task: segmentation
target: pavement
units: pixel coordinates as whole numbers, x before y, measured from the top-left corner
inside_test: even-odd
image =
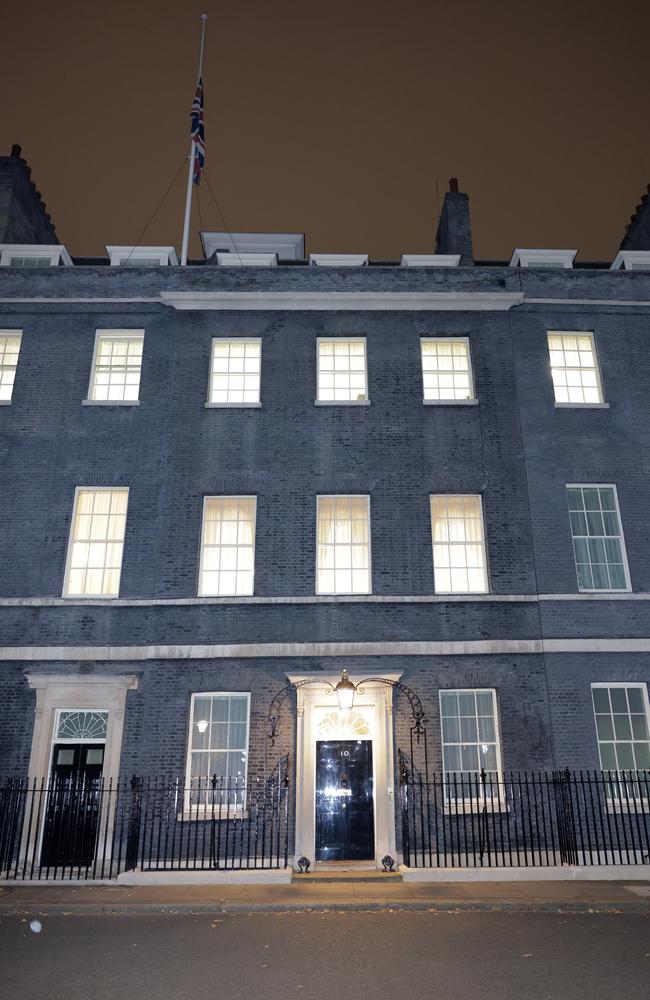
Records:
[[[63,914],[239,913],[309,911],[429,910],[438,911],[486,910],[494,911],[586,913],[609,912],[650,914],[650,882],[637,880],[615,881],[591,881],[422,883],[382,882],[293,882],[289,884],[169,885],[126,886],[116,884],[60,883],[0,884],[0,915]]]

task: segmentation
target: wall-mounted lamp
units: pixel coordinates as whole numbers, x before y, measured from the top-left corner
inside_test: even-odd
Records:
[[[354,703],[354,697],[358,687],[349,679],[348,672],[346,668],[342,669],[341,680],[335,685],[334,690],[337,696],[340,712],[350,712]]]

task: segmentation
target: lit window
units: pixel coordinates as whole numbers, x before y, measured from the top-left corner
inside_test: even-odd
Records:
[[[431,495],[431,515],[435,593],[481,593],[487,591],[487,579],[481,499],[480,495]]]
[[[629,582],[623,536],[615,486],[567,486],[568,503],[579,590],[587,591],[629,590]]]
[[[551,368],[556,402],[574,404],[595,404],[602,403],[603,399],[593,337],[591,333],[574,333],[548,332],[548,342]]]
[[[89,400],[99,402],[138,402],[142,358],[144,331],[98,331],[96,339],[93,366],[89,390]]]
[[[119,590],[128,498],[128,489],[77,489],[69,546],[67,571],[64,592],[65,596],[95,597],[115,597],[119,595]]]
[[[21,334],[14,331],[0,331],[0,402],[7,402],[11,401],[21,342]]]
[[[500,751],[497,726],[496,692],[492,689],[456,689],[439,691],[442,738],[443,766],[446,798],[454,801],[486,798],[488,802],[499,798],[499,781],[501,770]],[[481,779],[481,771],[485,772],[485,785]]]
[[[431,401],[445,400],[449,401],[473,399],[474,395],[469,348],[469,342],[466,338],[440,339],[422,338],[421,343],[422,371],[423,377],[424,401]]]
[[[226,406],[235,405],[257,405],[260,401],[261,339],[240,339],[226,340],[215,337],[212,342],[212,354],[209,393],[209,404]]]
[[[250,693],[202,693],[192,695],[187,776],[189,806],[208,808],[225,805],[234,806],[243,806],[245,797],[249,735]]]
[[[369,496],[320,496],[317,500],[317,541],[318,545],[317,572],[317,594],[369,594],[371,590],[369,524]]]
[[[256,502],[256,497],[221,496],[217,497],[205,497],[204,501],[199,596],[244,596],[253,594]]]
[[[366,345],[365,338],[347,339],[338,338],[328,340],[318,339],[318,402],[353,403],[366,403],[368,399],[366,361]]]
[[[607,772],[616,772],[616,777],[606,783],[607,797],[621,806],[629,804],[631,800],[648,799],[650,788],[646,776],[638,776],[633,772],[650,770],[650,712],[647,687],[642,684],[623,684],[607,685],[593,684],[592,693],[601,769]]]

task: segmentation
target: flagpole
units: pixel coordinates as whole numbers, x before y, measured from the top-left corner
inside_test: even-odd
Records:
[[[186,265],[187,261],[192,198],[193,178],[194,161],[196,153],[196,148],[194,139],[192,139],[189,160],[188,178],[181,253],[181,265]],[[204,46],[205,29],[207,18],[207,14],[201,14],[201,21],[202,23],[198,74],[197,77],[197,87],[202,75],[202,69]]]

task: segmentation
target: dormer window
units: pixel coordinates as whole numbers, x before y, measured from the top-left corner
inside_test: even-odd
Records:
[[[515,249],[509,266],[525,268],[548,268],[571,269],[577,250],[535,249]]]
[[[309,253],[309,265],[322,266],[344,266],[352,267],[368,265],[368,254],[342,254],[320,253]]]
[[[0,244],[0,266],[25,268],[26,267],[40,267],[57,266],[61,264],[72,266],[72,261],[65,247],[61,245],[9,244]]]
[[[217,262],[219,266],[255,266],[262,267],[277,266],[278,262],[278,257],[277,253],[238,252],[234,251],[216,252]]]
[[[638,251],[633,251],[625,250],[618,253],[611,265],[611,270],[617,270],[621,269],[630,270],[650,270],[650,251],[646,250]]]
[[[127,245],[123,246],[105,246],[112,266],[143,267],[156,267],[179,264],[174,246],[140,246]]]
[[[461,254],[401,254],[401,267],[454,267],[459,266]]]

